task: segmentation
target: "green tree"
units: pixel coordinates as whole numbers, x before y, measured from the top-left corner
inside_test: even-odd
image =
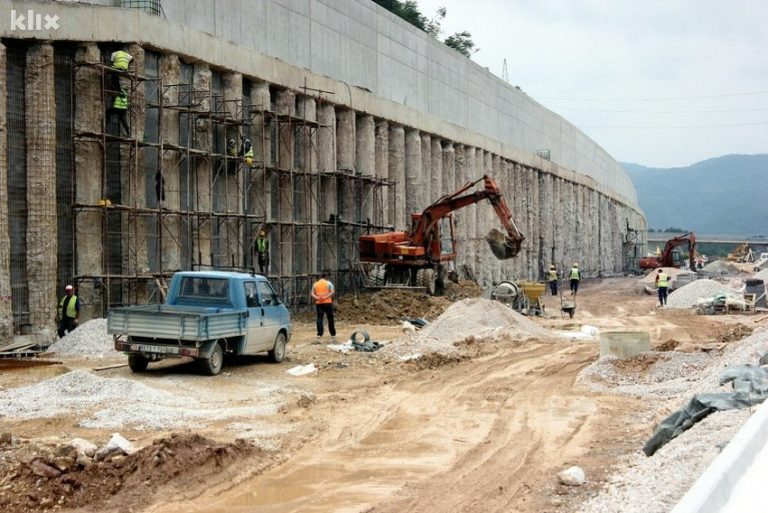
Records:
[[[404,1],[396,0],[372,0],[378,5],[389,11],[438,40],[442,31],[441,24],[443,19],[446,17],[447,11],[445,7],[441,7],[437,10],[434,18],[429,19],[422,14],[415,0],[408,0]],[[471,34],[467,31],[463,31],[454,34],[446,38],[443,43],[468,57],[470,57],[479,50],[472,40]]]
[[[463,32],[456,33],[448,37],[444,42],[448,46],[456,50],[467,57],[470,57],[480,49],[476,48],[475,44],[472,40],[471,34],[467,31],[461,31]]]

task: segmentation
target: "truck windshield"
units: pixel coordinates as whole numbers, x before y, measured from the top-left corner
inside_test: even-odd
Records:
[[[228,279],[195,277],[184,277],[181,282],[180,289],[179,298],[192,299],[196,300],[205,299],[220,302],[228,300]]]

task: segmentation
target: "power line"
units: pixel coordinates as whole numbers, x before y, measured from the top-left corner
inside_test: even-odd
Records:
[[[583,128],[606,129],[678,129],[701,128],[712,128],[735,127],[745,126],[768,125],[768,121],[762,122],[743,123],[725,124],[701,125],[660,126],[610,126],[588,125],[582,125],[574,122],[578,127]]]
[[[557,106],[559,107],[550,107],[560,110],[573,110],[593,112],[620,113],[660,114],[678,114],[701,113],[718,113],[741,112],[764,111],[768,111],[768,107],[764,108],[736,109],[710,110],[691,110],[669,111],[657,111],[635,110],[623,110],[601,109],[596,109],[577,107]]]
[[[714,95],[698,96],[674,97],[637,98],[576,98],[558,97],[540,96],[539,99],[578,101],[646,101],[669,100],[707,99],[729,97],[756,95],[768,94],[768,90],[761,90],[763,91],[744,92]]]

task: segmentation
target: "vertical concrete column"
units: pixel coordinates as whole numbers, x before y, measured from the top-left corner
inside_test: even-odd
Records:
[[[321,103],[317,109],[318,121],[320,125],[318,136],[318,163],[320,174],[320,183],[318,211],[318,216],[321,223],[320,234],[320,239],[318,247],[318,264],[321,270],[334,270],[338,268],[338,263],[334,228],[328,225],[331,215],[337,215],[337,194],[335,173],[337,169],[336,160],[336,143],[337,123],[335,107],[329,103]]]
[[[281,276],[290,276],[294,274],[294,253],[295,233],[293,209],[294,199],[294,185],[292,176],[281,172],[278,178],[277,220],[281,223],[278,242],[274,237],[270,237],[271,257],[272,268],[278,269]],[[294,124],[292,120],[284,121],[278,122],[278,167],[282,170],[289,170],[294,168],[293,155],[293,136]],[[277,93],[276,104],[276,113],[281,116],[295,116],[295,94],[288,90],[282,90]]]
[[[4,339],[13,334],[12,294],[10,279],[10,248],[8,198],[8,191],[7,138],[8,134],[7,125],[7,62],[5,46],[0,42],[0,338]]]
[[[378,120],[375,126],[375,172],[377,180],[386,181],[389,176],[389,125],[387,121],[383,120]],[[389,203],[389,186],[385,185],[379,185],[377,191],[374,212],[374,221],[376,225],[383,226],[389,225],[394,223],[390,220]]]
[[[356,115],[355,111],[345,108],[338,108],[336,113],[337,123],[337,134],[336,138],[337,160],[338,168],[343,171],[355,172],[356,148],[356,144],[355,140],[356,132]]]
[[[517,200],[515,204],[514,212],[518,228],[524,233],[525,237],[521,250],[515,262],[518,278],[524,278],[527,267],[527,256],[531,244],[527,210],[527,206],[529,199],[523,167],[519,163],[515,163],[513,174]]]
[[[356,118],[356,169],[358,174],[367,177],[371,177],[375,175],[375,123],[373,116],[364,114]],[[374,192],[376,189],[372,182],[364,181],[361,188],[362,194],[362,198],[360,198],[361,208],[361,221],[366,222],[373,222],[375,203]]]
[[[431,147],[430,149],[431,157],[430,178],[428,187],[430,195],[428,199],[430,203],[435,201],[442,196],[443,163],[442,146],[440,138],[434,137],[431,141]]]
[[[539,270],[541,266],[542,238],[540,218],[540,207],[541,201],[540,194],[541,190],[540,181],[540,170],[531,167],[530,171],[531,177],[531,186],[533,198],[532,207],[532,227],[535,232],[534,245],[534,251],[529,266],[529,279],[538,279],[540,271]]]
[[[285,170],[294,168],[293,134],[294,122],[291,120],[281,120],[278,124],[278,167]],[[282,90],[277,93],[275,109],[278,115],[292,117],[296,115],[296,100],[294,92],[289,90]]]
[[[27,276],[36,278],[34,286],[28,287],[30,321],[33,331],[52,327],[55,320],[57,291],[56,287],[57,255],[57,215],[54,206],[57,202],[56,193],[56,109],[54,93],[54,74],[53,47],[49,44],[37,44],[29,47],[26,58],[25,97],[26,104],[27,188]],[[6,173],[8,168],[3,168],[1,173]]]
[[[500,171],[502,179],[500,185],[514,222],[517,226],[519,222],[515,215],[515,204],[519,201],[516,195],[514,187],[514,164],[506,159],[502,158],[500,163],[501,171]],[[516,268],[517,256],[515,258],[500,262],[500,280],[510,280],[516,278]]]
[[[493,154],[491,159],[492,161],[491,174],[498,183],[501,194],[506,198],[505,190],[506,182],[506,177],[504,173],[503,161],[499,155]],[[497,283],[501,281],[501,277],[502,261],[495,258],[487,244],[484,250],[490,263],[491,273],[491,283]],[[503,232],[506,232],[491,205],[487,208],[489,216],[489,224],[486,228],[486,234],[491,228],[496,227]]]
[[[438,195],[441,196],[454,192],[455,170],[456,169],[455,162],[456,158],[453,141],[443,141],[441,151],[441,160],[442,160],[440,176],[437,181],[439,186],[438,191]]]
[[[422,133],[421,136],[421,149],[422,161],[421,170],[422,178],[421,176],[422,187],[420,193],[421,198],[420,201],[422,211],[427,206],[433,202],[432,196],[432,192],[430,189],[431,181],[432,155],[431,138],[430,134]]]
[[[221,253],[226,256],[227,262],[242,266],[246,264],[243,252],[244,226],[240,219],[236,216],[243,213],[244,195],[244,176],[243,161],[227,159],[227,170],[223,176],[224,195],[226,212],[235,216],[227,219],[224,225],[226,232],[221,243]],[[242,120],[243,79],[241,73],[228,72],[223,74],[223,93],[227,118],[237,122]],[[234,139],[235,143],[239,149],[242,132],[242,125],[228,123],[225,127],[227,141]]]
[[[403,126],[390,125],[389,130],[388,171],[390,180],[395,182],[394,186],[390,186],[389,197],[389,204],[388,209],[390,213],[390,221],[397,232],[405,229],[410,226],[406,222],[406,203],[405,199],[406,191],[405,164],[405,132]]]
[[[575,235],[580,266],[584,269],[590,269],[594,270],[595,268],[590,266],[588,262],[588,251],[586,247],[588,244],[587,240],[589,236],[586,231],[582,214],[583,200],[583,194],[584,186],[575,183],[574,190],[574,207],[571,214],[574,216],[575,228]],[[582,272],[587,272],[583,270]]]
[[[78,70],[74,87],[75,100],[74,115],[75,132],[86,132],[97,133],[102,131],[102,123],[105,112],[101,89],[102,79],[99,70],[85,66]],[[82,211],[77,214],[75,223],[76,275],[99,275],[103,273],[103,264],[102,217],[100,212]],[[75,202],[80,204],[95,205],[102,196],[102,187],[103,153],[97,141],[85,139],[74,146],[75,156],[76,194]],[[101,316],[102,288],[95,288],[91,279],[80,283],[77,293],[81,301],[81,318],[88,319]],[[75,59],[77,63],[100,62],[101,54],[97,44],[87,44],[77,49]]]
[[[195,219],[193,229],[193,244],[198,254],[193,256],[193,261],[203,265],[213,265],[212,256],[213,220],[211,216],[200,215],[205,212],[212,212],[213,203],[212,199],[212,160],[207,158],[196,158],[195,180],[196,188],[192,196],[196,198],[196,208],[199,212]],[[208,64],[199,62],[194,65],[193,72],[193,81],[195,92],[195,96],[200,102],[199,110],[204,113],[213,110],[211,93],[212,75],[211,70]],[[209,153],[212,149],[213,134],[210,120],[202,116],[194,119],[194,136],[199,149]]]
[[[541,278],[543,278],[549,266],[553,262],[554,248],[555,244],[553,223],[554,219],[553,182],[552,174],[546,173],[541,173],[540,178],[540,203],[539,216],[541,231],[541,251],[540,260],[541,264],[538,270]]]
[[[564,205],[565,215],[564,221],[565,235],[563,239],[564,246],[564,253],[566,261],[566,268],[570,268],[574,262],[579,261],[581,255],[576,251],[577,245],[577,241],[575,231],[575,216],[573,215],[574,203],[574,184],[570,181],[565,181],[563,189],[563,194],[562,201]]]
[[[319,231],[315,228],[318,221],[318,209],[315,203],[319,190],[319,183],[316,177],[318,166],[318,154],[317,149],[318,131],[312,124],[318,120],[316,99],[312,97],[303,95],[298,98],[298,108],[297,115],[307,121],[301,128],[299,146],[300,161],[299,166],[306,174],[300,175],[300,187],[296,195],[296,205],[298,217],[303,222],[312,223],[308,226],[302,226],[297,251],[301,253],[296,255],[296,261],[302,264],[301,272],[315,274],[319,271],[317,257],[317,253],[319,245]]]
[[[154,177],[156,201],[171,211],[178,211],[181,207],[180,195],[179,152],[164,147],[164,151],[162,155],[162,177]],[[174,214],[166,217],[163,224],[161,266],[163,270],[173,270],[181,268],[180,227],[180,218]],[[178,110],[171,108],[163,108],[161,123],[162,128],[160,136],[162,142],[174,145],[179,145],[180,121],[180,115]],[[181,64],[177,55],[165,54],[160,59],[159,68],[161,83],[165,86],[172,84],[179,84],[181,80]],[[164,87],[161,93],[164,106],[172,106],[179,105],[179,87]],[[164,201],[161,195],[157,198],[157,188],[158,178],[162,178]]]
[[[271,151],[271,130],[264,113],[270,108],[271,101],[268,83],[261,81],[253,81],[251,87],[250,96],[252,104],[251,108],[255,111],[252,120],[253,125],[251,132],[254,161],[250,170],[248,187],[249,193],[249,214],[254,214],[262,220],[267,220],[270,203],[270,186],[265,168],[273,166]],[[255,233],[251,236],[256,237]]]
[[[130,215],[122,214],[121,227],[123,235],[122,258],[122,269],[125,274],[140,274],[149,272],[148,224],[154,222],[140,215],[131,220]],[[122,158],[125,165],[121,167],[121,203],[141,208],[146,207],[146,175],[144,161],[147,148],[136,145],[135,163],[130,157],[130,149],[126,147],[121,148]],[[130,84],[129,113],[129,121],[132,137],[141,141],[145,132],[146,110],[145,92],[147,87],[157,87],[155,82],[143,82],[133,79]],[[130,44],[126,50],[134,57],[131,64],[133,74],[140,77],[145,76],[145,52],[143,47],[137,44]],[[135,297],[148,298],[146,280],[136,284]],[[123,288],[123,300],[128,302],[133,300],[129,288]]]
[[[465,263],[471,268],[474,275],[478,277],[478,268],[476,260],[478,239],[477,220],[477,211],[478,207],[476,203],[459,211],[460,221],[465,225],[466,247],[466,259]],[[465,156],[467,164],[465,168],[466,175],[463,183],[474,182],[481,174],[482,151],[472,146],[465,146]]]
[[[456,211],[453,215],[456,226],[456,231],[455,236],[456,240],[457,252],[456,260],[457,270],[463,265],[468,264],[467,259],[468,234],[467,223],[464,222],[465,214],[463,211]],[[454,181],[452,189],[455,191],[462,187],[467,181],[468,174],[467,169],[467,160],[466,153],[467,147],[461,144],[454,145],[455,153],[455,168]]]
[[[553,176],[553,183],[552,202],[553,200],[552,214],[554,255],[552,260],[561,276],[565,269],[563,253],[563,242],[562,244],[563,230],[562,224],[563,216],[563,210],[561,198],[561,186],[563,181],[561,177]]]
[[[423,195],[423,182],[421,144],[421,139],[419,131],[414,129],[407,129],[405,133],[405,169],[406,179],[405,202],[406,226],[410,226],[410,215],[414,212],[420,212],[425,206],[422,201]]]

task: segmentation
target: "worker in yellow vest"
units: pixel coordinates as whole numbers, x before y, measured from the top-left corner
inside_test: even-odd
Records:
[[[570,285],[571,295],[576,295],[577,293],[581,276],[578,263],[574,263],[571,269],[569,274],[570,280]]]
[[[669,282],[670,277],[661,269],[659,269],[655,278],[655,281],[658,293],[658,297],[661,308],[666,305],[667,301]]]
[[[269,242],[266,236],[266,231],[261,230],[257,239],[255,247],[256,251],[260,274],[265,275],[268,273],[269,261]]]
[[[58,334],[59,338],[64,337],[67,332],[71,333],[78,325],[79,320],[80,304],[79,298],[74,293],[74,289],[72,285],[65,286],[65,294],[59,302],[57,312]]]
[[[130,64],[133,59],[132,55],[122,50],[119,50],[112,53],[110,57],[111,61],[111,67],[118,72],[110,72],[109,75],[108,86],[110,94],[113,98],[121,91],[120,72],[127,72]]]
[[[311,290],[311,297],[315,300],[317,318],[316,316],[317,334],[318,338],[322,337],[324,332],[323,319],[324,314],[328,319],[328,327],[330,335],[334,340],[336,333],[333,312],[333,298],[335,291],[333,284],[328,279],[328,272],[322,272],[319,280],[314,283]]]
[[[130,137],[130,129],[127,121],[129,102],[127,92],[122,88],[116,97],[115,97],[111,108],[107,111],[110,116],[114,115],[117,117],[118,125],[118,134],[121,135],[125,132],[125,137]]]
[[[558,275],[554,264],[551,264],[548,272],[547,277],[552,297],[558,295]]]

